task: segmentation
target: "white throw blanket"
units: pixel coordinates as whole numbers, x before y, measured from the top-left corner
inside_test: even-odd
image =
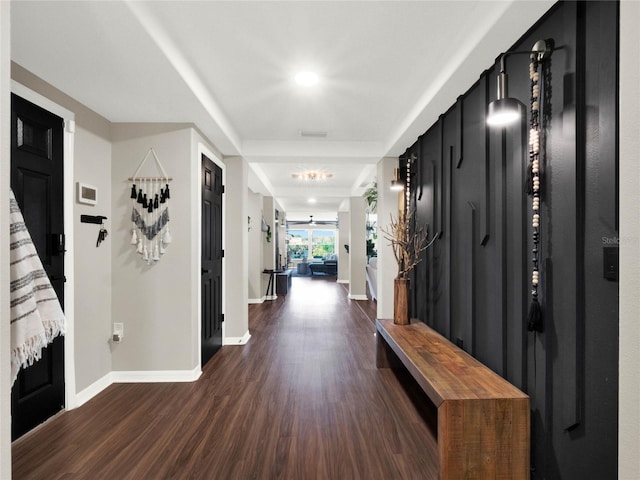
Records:
[[[56,294],[50,283],[31,238],[12,190],[10,196],[10,304],[11,338],[11,371],[13,384],[21,367],[25,368],[41,358],[41,351],[58,335],[64,335],[65,318]]]

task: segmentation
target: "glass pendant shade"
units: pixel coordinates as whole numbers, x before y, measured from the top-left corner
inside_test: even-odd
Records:
[[[404,189],[404,185],[402,181],[400,180],[399,179],[399,173],[398,168],[394,169],[394,180],[393,178],[391,182],[390,189],[393,191],[400,191]]]
[[[499,99],[490,103],[488,109],[487,124],[491,126],[504,126],[512,123],[518,120],[521,116],[519,103],[515,98],[505,98]]]

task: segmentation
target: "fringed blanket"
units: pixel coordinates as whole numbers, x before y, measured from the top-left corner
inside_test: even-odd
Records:
[[[50,283],[28,231],[12,190],[10,196],[10,305],[11,339],[11,371],[13,384],[21,367],[25,368],[40,359],[42,348],[46,347],[58,335],[64,335],[65,318],[58,299]]]

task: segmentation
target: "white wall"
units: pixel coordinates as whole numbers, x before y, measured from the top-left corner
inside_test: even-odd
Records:
[[[248,187],[248,163],[243,157],[230,157],[223,160],[226,166],[225,205],[226,210],[225,229],[226,234],[225,261],[225,305],[224,340],[225,344],[239,344],[247,341],[249,337],[248,320],[248,287],[247,283],[248,269],[248,236],[246,219],[248,215],[247,195]]]
[[[4,112],[10,112],[10,2],[0,1],[0,110],[1,114],[0,119],[0,400],[0,479],[11,479],[11,442],[10,389],[10,357],[9,284],[9,198],[10,176],[10,116]]]
[[[385,157],[377,164],[378,194],[378,234],[377,245],[378,257],[377,314],[378,318],[393,318],[393,310],[394,294],[393,281],[399,271],[389,241],[385,239],[381,228],[389,231],[389,224],[391,215],[398,216],[398,192],[392,192],[389,188],[391,181],[394,177],[394,169],[398,164],[398,158],[390,157]]]
[[[95,186],[98,190],[98,202],[94,207],[74,202],[74,329],[76,388],[78,393],[112,370],[109,339],[111,334],[111,312],[112,308],[111,287],[111,262],[113,239],[111,204],[111,159],[110,124],[104,119],[96,118],[92,129],[86,129],[81,116],[77,116],[76,124],[75,145],[74,185],[78,181]],[[80,214],[107,216],[105,225],[110,235],[96,248],[96,242],[99,230],[99,225],[80,223]]]
[[[261,194],[248,190],[248,214],[251,218],[250,230],[248,230],[248,298],[249,303],[261,303],[264,299],[264,291],[262,285],[263,254],[262,241],[263,234],[260,228],[261,224],[262,206],[263,199]]]
[[[200,287],[193,275],[192,257],[193,235],[191,213],[200,207],[200,185],[189,171],[192,164],[192,147],[191,127],[183,125],[159,124],[113,124],[113,141],[112,182],[113,186],[111,234],[112,242],[112,293],[113,297],[112,322],[124,322],[124,336],[121,343],[112,345],[113,371],[192,371],[200,365],[193,360],[199,356],[193,352],[193,338],[197,337],[200,319],[193,305],[192,292]],[[174,178],[170,184],[171,196],[169,203],[170,227],[173,240],[159,262],[149,265],[142,259],[130,242],[132,229],[131,216],[130,182],[126,179],[132,176],[150,148],[154,148],[168,175]],[[149,157],[139,176],[158,176],[159,172],[153,158]]]
[[[350,209],[349,232],[350,241],[349,266],[349,298],[359,300],[366,300],[366,264],[367,260],[366,253],[366,200],[362,197],[350,197],[349,204]]]
[[[345,244],[349,246],[351,242],[349,234],[350,230],[350,212],[338,212],[338,233],[336,241],[336,251],[338,255],[338,270],[337,283],[349,283],[349,275],[350,255],[346,250],[344,246]]]
[[[640,2],[622,1],[620,7],[620,146],[620,172],[620,279],[619,356],[620,360],[619,383],[619,479],[636,480],[640,478],[640,456],[637,451],[640,443],[640,257],[640,216],[637,209],[640,204],[640,163],[638,159],[640,150],[640,69],[638,59],[640,47],[640,35],[638,27],[640,23]]]

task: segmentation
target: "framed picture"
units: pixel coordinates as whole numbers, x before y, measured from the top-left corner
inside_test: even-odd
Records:
[[[97,188],[91,185],[86,184],[78,181],[77,186],[77,202],[82,204],[95,205],[97,204]]]

